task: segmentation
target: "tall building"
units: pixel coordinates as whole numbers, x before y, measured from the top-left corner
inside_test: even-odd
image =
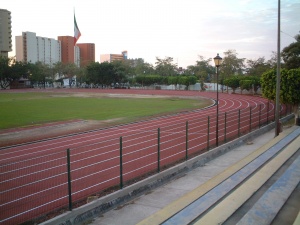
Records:
[[[60,41],[50,38],[36,36],[36,33],[26,31],[28,32],[22,32],[21,36],[15,36],[16,44],[16,60],[19,61],[35,63],[39,61],[49,65],[56,63],[61,61],[61,45]]]
[[[82,43],[75,45],[78,46],[80,50],[80,67],[84,67],[88,65],[91,62],[95,62],[95,44],[93,43]]]
[[[112,62],[116,60],[127,60],[128,56],[128,52],[127,51],[123,51],[122,54],[101,54],[100,56],[100,60],[101,64],[103,62]]]
[[[62,63],[75,63],[78,67],[80,64],[80,51],[79,47],[75,46],[74,45],[74,37],[70,36],[58,36],[58,40],[61,41],[61,47]]]
[[[78,67],[80,67],[81,57],[80,58],[81,52],[81,51],[79,47],[78,46],[74,46],[74,64]]]
[[[8,52],[12,51],[12,33],[11,16],[11,12],[5,9],[0,9],[0,55],[3,56],[8,57]]]

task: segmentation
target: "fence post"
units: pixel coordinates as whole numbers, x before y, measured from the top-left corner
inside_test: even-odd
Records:
[[[275,121],[276,107],[275,103],[274,105],[274,109],[273,116],[273,121]],[[279,119],[280,117],[280,111],[279,113]],[[279,104],[279,108],[280,110],[280,106]]]
[[[285,104],[285,112],[283,116],[283,117],[287,116],[287,104]]]
[[[72,197],[71,182],[71,175],[70,160],[70,149],[67,149],[67,166],[68,182],[68,195],[69,207],[69,211],[72,211]]]
[[[160,171],[160,128],[158,128],[158,151],[157,149],[158,153],[158,165],[157,163],[158,169],[158,174]]]
[[[120,138],[120,189],[123,189],[123,167],[122,152],[122,135]]]
[[[249,125],[250,133],[252,129],[251,125],[252,121],[252,108],[250,105],[250,118],[249,123],[250,121]]]
[[[238,137],[240,137],[240,111],[241,111],[239,108],[238,115]]]
[[[269,122],[269,101],[268,99],[267,110],[267,126]]]
[[[210,118],[208,115],[208,123],[207,136],[207,150],[209,150],[209,136],[210,122]]]
[[[261,107],[262,105],[260,103],[259,112],[259,129],[261,126]]]
[[[188,121],[186,121],[186,160],[188,160]]]
[[[226,131],[227,133],[226,129],[227,117],[227,112],[225,112],[225,116],[224,121],[225,119],[224,124],[225,124],[224,127],[224,141],[226,144]]]

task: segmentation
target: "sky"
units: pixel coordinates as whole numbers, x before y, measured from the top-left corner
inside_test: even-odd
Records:
[[[74,10],[81,35],[77,43],[95,43],[96,50],[95,55],[96,61],[100,61],[100,54],[120,54],[124,50],[128,50],[128,58],[143,58],[146,62],[155,65],[156,58],[172,57],[179,66],[184,68],[190,65],[195,65],[200,55],[206,59],[215,57],[219,53],[221,58],[228,49],[236,50],[238,57],[255,60],[261,57],[270,58],[273,51],[277,52],[277,35],[278,1],[274,0],[169,0],[53,0],[49,1],[25,0],[1,1],[0,8],[11,11],[12,21],[13,51],[8,55],[15,56],[15,36],[21,35],[23,31],[35,32],[37,36],[57,39],[57,36],[74,36]],[[281,0],[281,49],[296,41],[293,37],[300,33],[300,0]]]

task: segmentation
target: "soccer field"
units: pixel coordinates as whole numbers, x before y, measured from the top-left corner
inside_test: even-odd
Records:
[[[118,124],[144,119],[155,116],[159,116],[189,110],[202,108],[211,104],[210,100],[200,99],[194,99],[165,96],[133,95],[129,96],[123,95],[112,95],[80,93],[65,93],[51,92],[47,93],[37,92],[26,92],[24,93],[0,93],[0,102],[1,106],[0,111],[0,129],[29,126],[29,125],[40,124],[51,122],[73,120],[79,119],[88,120],[109,120],[118,121]]]

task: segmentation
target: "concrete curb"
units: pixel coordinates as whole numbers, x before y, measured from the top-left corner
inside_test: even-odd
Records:
[[[249,140],[269,131],[275,127],[275,123],[274,122],[257,130],[255,130],[239,138],[222,145],[207,152],[175,166],[129,186],[87,204],[49,220],[40,224],[45,225],[72,225],[81,224],[94,218],[120,205],[130,201],[137,197],[138,197],[183,175],[189,171],[201,166],[215,158],[226,153],[248,141]],[[281,122],[285,122],[294,118],[294,114],[281,118]]]

